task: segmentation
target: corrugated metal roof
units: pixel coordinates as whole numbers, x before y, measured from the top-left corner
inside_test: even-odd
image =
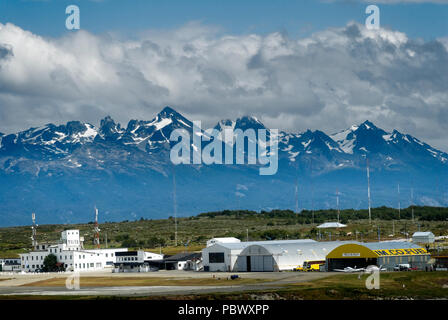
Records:
[[[351,241],[334,241],[320,242],[314,241],[316,242],[290,243],[269,243],[271,244],[262,243],[258,244],[263,247],[271,253],[274,254],[285,254],[294,252],[295,253],[299,252],[303,255],[308,255],[312,258],[320,254],[324,254],[323,259],[325,259],[325,255],[340,245],[352,243],[358,243]]]
[[[389,241],[385,241],[383,242],[376,242],[364,243],[363,245],[372,250],[376,250],[385,249],[385,250],[390,249],[399,249],[416,248],[420,248],[422,247],[411,242],[405,242]]]
[[[327,222],[322,224],[318,226],[316,227],[318,228],[337,228],[346,227],[347,225],[339,223],[340,222]]]
[[[294,244],[313,243],[317,243],[317,241],[310,239],[296,239],[294,240],[281,240],[259,241],[251,241],[247,242],[231,243],[217,243],[207,248],[211,248],[215,246],[219,246],[233,250],[243,249],[251,245],[267,245],[272,244],[270,245],[279,244]]]
[[[425,237],[430,236],[434,237],[434,234],[431,232],[416,232],[411,236],[414,237]]]

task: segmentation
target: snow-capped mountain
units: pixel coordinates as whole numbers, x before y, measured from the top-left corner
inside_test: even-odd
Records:
[[[28,157],[33,158],[39,157],[66,156],[78,146],[83,144],[92,142],[98,133],[96,128],[90,124],[77,121],[72,121],[64,125],[57,126],[53,124],[48,124],[42,127],[30,129],[16,134],[3,135],[0,146],[0,154],[5,155],[11,155]]]
[[[310,189],[312,184],[315,207],[332,207],[335,188],[341,191],[341,207],[366,207],[365,180],[366,157],[370,162],[372,177],[372,194],[378,205],[393,205],[396,200],[395,190],[398,181],[403,191],[415,182],[415,203],[428,204],[442,204],[448,202],[441,192],[438,196],[434,184],[448,182],[448,155],[411,136],[397,131],[387,132],[368,121],[331,135],[318,130],[292,133],[281,131],[278,135],[279,165],[277,175],[261,177],[254,166],[248,165],[223,166],[219,165],[204,166],[186,165],[173,166],[169,160],[170,138],[172,130],[180,128],[192,133],[194,124],[172,108],[166,107],[151,120],[131,120],[124,128],[110,117],[103,118],[98,127],[74,120],[63,125],[50,124],[8,135],[0,134],[0,226],[28,223],[29,211],[34,210],[41,213],[47,222],[74,222],[89,219],[93,205],[103,208],[105,220],[117,220],[129,218],[135,215],[147,217],[170,216],[173,210],[172,195],[173,182],[172,175],[176,173],[179,214],[193,214],[203,211],[235,208],[235,186],[244,185],[244,197],[238,200],[243,208],[260,210],[264,208],[295,208],[294,193],[296,176],[301,182],[302,208],[311,207]],[[265,129],[264,124],[255,117],[246,116],[233,120],[221,120],[214,128],[221,132],[225,129]],[[268,140],[272,133],[268,131]]]
[[[352,155],[354,162],[364,161],[366,157],[368,158],[378,166],[394,166],[401,165],[422,166],[447,163],[447,154],[434,148],[407,134],[403,134],[395,130],[391,133],[385,131],[377,127],[369,121],[366,121],[358,126],[355,125],[341,132],[329,135],[337,143],[344,153]]]

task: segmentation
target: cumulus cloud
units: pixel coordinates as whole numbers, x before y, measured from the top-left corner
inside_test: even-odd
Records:
[[[448,121],[448,64],[447,41],[443,39],[431,41],[409,39],[404,33],[385,29],[369,30],[356,23],[315,33],[308,37],[296,39],[281,33],[237,35],[222,35],[218,29],[196,23],[191,23],[179,29],[168,31],[149,31],[134,39],[121,39],[112,35],[94,35],[82,30],[57,39],[41,37],[12,24],[0,25],[0,132],[10,132],[51,122],[59,123],[77,119],[97,124],[100,118],[108,114],[124,124],[130,119],[151,119],[164,105],[170,105],[193,120],[202,120],[210,126],[222,118],[232,118],[246,114],[256,115],[269,127],[297,132],[308,128],[319,129],[332,133],[368,119],[388,130],[395,128],[414,135],[448,151],[448,142],[444,139]]]

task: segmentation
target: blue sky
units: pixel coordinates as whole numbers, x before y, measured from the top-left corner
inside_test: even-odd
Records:
[[[368,3],[361,1],[342,1],[278,0],[274,1],[262,0],[248,0],[244,1],[228,0],[196,0],[192,1],[178,0],[157,1],[145,0],[85,0],[81,1],[49,0],[45,1],[27,0],[9,0],[0,2],[0,23],[10,22],[39,35],[56,37],[68,32],[65,28],[65,9],[67,5],[74,4],[79,5],[81,12],[81,28],[94,33],[117,32],[129,37],[145,29],[168,29],[177,28],[191,21],[199,21],[204,24],[221,27],[223,32],[234,34],[256,33],[261,34],[277,31],[287,32],[289,36],[307,36],[312,32],[336,26],[343,26],[349,21],[364,22],[366,15],[364,11]],[[401,3],[390,5],[380,3],[382,25],[405,33],[412,38],[421,37],[427,40],[448,35],[448,5],[429,3]]]

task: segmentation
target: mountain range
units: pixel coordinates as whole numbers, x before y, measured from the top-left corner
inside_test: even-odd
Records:
[[[278,139],[279,168],[274,176],[259,176],[258,165],[173,165],[168,158],[173,142],[169,140],[172,130],[180,128],[192,133],[193,123],[172,108],[166,107],[150,121],[131,120],[125,128],[108,116],[98,126],[78,121],[71,121],[63,125],[50,124],[7,135],[0,133],[0,226],[29,224],[31,212],[35,212],[40,223],[70,223],[92,221],[94,205],[99,208],[101,221],[111,221],[141,218],[159,218],[173,216],[176,207],[177,214],[183,216],[208,211],[228,209],[268,210],[275,208],[293,210],[335,208],[337,193],[341,208],[367,208],[367,190],[366,167],[368,159],[371,176],[372,202],[374,206],[386,205],[395,207],[416,204],[442,206],[448,204],[445,186],[448,179],[448,154],[436,149],[412,136],[395,130],[388,132],[367,121],[334,134],[308,130],[298,133],[279,132]],[[268,129],[255,117],[245,116],[234,120],[227,119],[218,122],[214,128],[221,132],[224,128],[240,129]]]

